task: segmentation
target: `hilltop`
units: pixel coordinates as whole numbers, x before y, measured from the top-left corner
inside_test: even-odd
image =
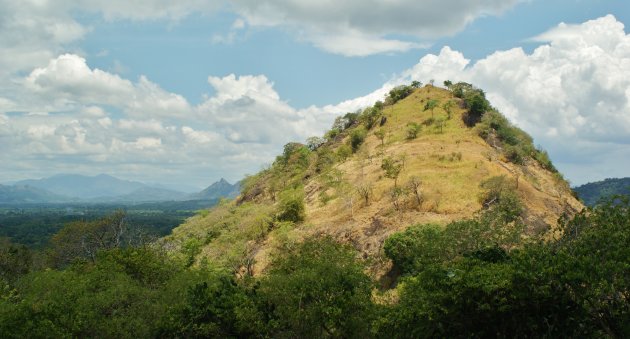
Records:
[[[392,234],[415,224],[432,224],[445,225],[450,222],[472,218],[498,203],[500,194],[513,193],[518,207],[517,222],[523,225],[525,237],[550,238],[561,215],[571,216],[585,207],[573,196],[568,184],[553,166],[546,153],[534,147],[531,137],[511,124],[486,101],[484,92],[466,83],[448,84],[449,90],[428,85],[420,88],[417,83],[410,86],[401,86],[392,90],[386,99],[362,111],[350,113],[338,118],[331,129],[322,137],[309,138],[305,144],[289,143],[269,168],[242,181],[241,194],[235,202],[225,204],[191,218],[164,240],[186,250],[192,261],[206,258],[237,270],[247,270],[251,273],[262,272],[275,252],[314,235],[328,235],[357,249],[363,258],[374,260],[378,276],[383,274],[387,264],[381,263],[383,243]]]

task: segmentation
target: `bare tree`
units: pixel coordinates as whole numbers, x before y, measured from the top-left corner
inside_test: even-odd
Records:
[[[370,197],[372,197],[373,188],[372,185],[366,183],[362,183],[356,188],[357,192],[365,202],[365,205],[368,206]]]
[[[422,195],[421,197],[420,187],[422,183],[419,177],[416,176],[412,176],[409,180],[407,184],[408,189],[414,194],[417,204],[420,205],[422,201]]]

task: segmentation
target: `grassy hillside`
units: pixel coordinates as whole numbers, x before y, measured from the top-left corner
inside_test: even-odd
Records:
[[[365,257],[375,259],[374,268],[379,270],[387,265],[378,262],[382,256],[382,244],[388,236],[413,224],[428,223],[441,225],[472,217],[495,203],[489,195],[491,182],[501,182],[499,190],[513,191],[524,207],[517,217],[528,237],[549,237],[563,214],[572,214],[582,209],[581,203],[572,196],[568,184],[555,169],[544,152],[534,148],[530,136],[513,126],[489,105],[481,91],[467,84],[450,85],[450,90],[429,86],[422,87],[402,86],[393,90],[383,103],[377,102],[373,107],[338,118],[331,129],[322,138],[309,138],[306,144],[289,143],[270,167],[244,180],[241,195],[236,202],[226,204],[192,218],[176,229],[166,241],[183,250],[197,262],[205,259],[223,262],[241,271],[260,272],[267,266],[275,251],[284,250],[313,235],[324,234],[351,245]]]

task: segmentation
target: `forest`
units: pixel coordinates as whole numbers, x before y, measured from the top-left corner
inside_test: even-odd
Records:
[[[265,276],[236,275],[209,262],[193,266],[186,256],[171,256],[154,243],[144,242],[126,228],[125,213],[119,212],[94,221],[69,224],[53,237],[43,262],[34,262],[32,249],[3,241],[1,250],[0,331],[6,337],[303,337],[417,338],[422,337],[627,337],[630,332],[630,264],[630,202],[617,200],[582,212],[562,223],[563,235],[548,242],[519,240],[517,228],[505,228],[511,212],[497,208],[474,219],[451,223],[444,227],[416,225],[387,239],[383,250],[394,265],[393,280],[387,283],[373,280],[366,272],[366,261],[358,258],[351,246],[341,244],[326,236],[308,239],[275,257]],[[393,297],[388,291],[392,284],[398,285],[399,294]]]

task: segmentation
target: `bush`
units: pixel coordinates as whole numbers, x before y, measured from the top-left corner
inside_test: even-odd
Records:
[[[342,145],[337,149],[336,154],[338,159],[342,162],[344,161],[352,155],[352,150],[350,146],[346,145]]]
[[[410,140],[417,138],[417,136],[421,129],[421,125],[417,123],[413,122],[412,122],[407,125],[407,139]]]
[[[302,187],[294,189],[285,191],[281,193],[280,198],[280,204],[277,219],[281,221],[288,221],[297,223],[303,221],[305,217],[304,192]]]
[[[350,135],[350,143],[353,153],[357,151],[366,138],[367,132],[364,128],[360,127],[353,130]]]
[[[382,106],[376,106],[375,104],[375,106],[367,108],[362,112],[359,118],[368,130],[372,128],[379,120],[382,115]]]

